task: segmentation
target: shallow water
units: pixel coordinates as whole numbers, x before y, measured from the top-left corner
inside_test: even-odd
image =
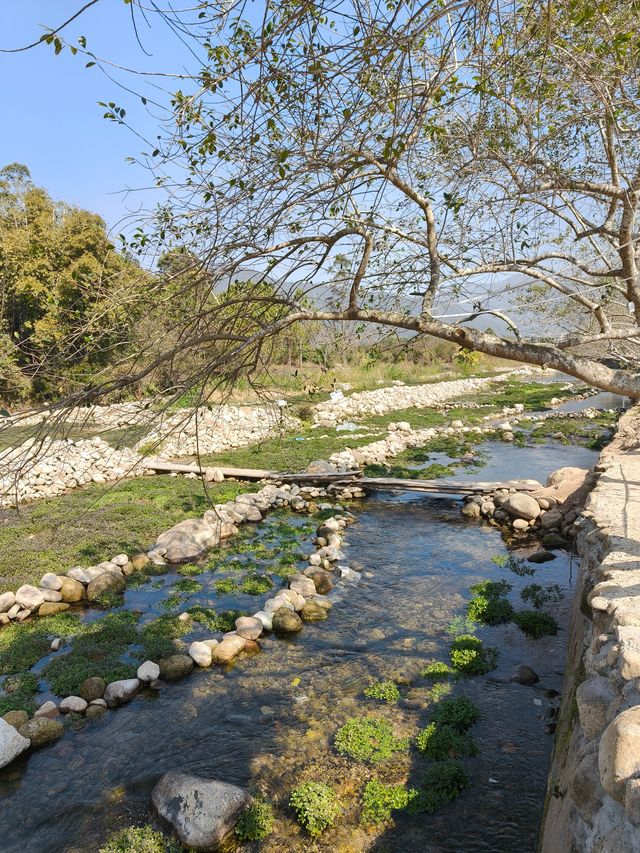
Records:
[[[277,832],[260,848],[267,853],[368,850],[419,853],[492,851],[534,853],[553,739],[547,730],[554,708],[542,689],[561,690],[571,586],[570,559],[565,555],[536,568],[536,576],[521,578],[496,565],[490,557],[507,552],[498,531],[484,523],[462,520],[457,500],[427,497],[408,492],[398,497],[382,494],[354,507],[358,522],[347,530],[346,563],[364,572],[359,585],[337,585],[332,594],[335,603],[327,621],[308,625],[293,641],[265,639],[261,655],[242,658],[229,671],[203,670],[157,694],[142,694],[128,705],[65,735],[59,742],[21,758],[0,772],[0,850],[4,853],[62,853],[66,851],[95,851],[110,833],[126,824],[147,822],[150,791],[162,773],[176,768],[259,788],[283,806],[290,789],[302,780],[321,779],[334,785],[346,804],[343,820],[314,844],[302,835],[284,808],[278,808]],[[357,824],[357,795],[364,781],[377,774],[334,755],[331,745],[336,728],[355,713],[382,713],[407,734],[428,720],[428,684],[417,675],[430,659],[446,660],[451,638],[445,631],[452,618],[463,614],[469,585],[485,578],[509,580],[513,584],[512,603],[523,607],[518,591],[528,583],[560,584],[566,595],[561,603],[548,606],[562,627],[557,636],[531,642],[513,625],[480,629],[479,637],[500,649],[499,668],[487,676],[463,680],[454,690],[467,693],[480,707],[483,718],[472,730],[481,754],[464,762],[474,786],[435,815],[398,816],[394,828],[366,834]],[[483,446],[492,456],[480,475],[469,473],[470,479],[541,478],[561,465],[594,463],[597,453],[568,447],[519,448],[499,443]],[[387,709],[361,695],[371,679],[402,677],[407,681],[399,707]],[[426,764],[414,752],[380,774],[417,784]],[[534,688],[509,683],[507,676],[518,663],[529,663],[542,677]],[[150,592],[131,590],[131,602],[155,610],[157,603]]]

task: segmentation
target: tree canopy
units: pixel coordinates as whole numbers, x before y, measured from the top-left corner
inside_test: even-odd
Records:
[[[131,0],[132,13],[170,27],[193,58],[193,69],[168,69],[181,82],[165,98],[171,116],[159,125],[157,138],[142,156],[167,198],[128,239],[130,251],[157,253],[178,245],[202,259],[217,289],[250,267],[275,286],[267,297],[254,276],[240,297],[230,290],[224,307],[205,304],[184,319],[183,349],[209,347],[208,370],[232,380],[252,366],[271,338],[296,323],[316,320],[382,324],[441,339],[496,356],[557,368],[597,386],[639,397],[640,291],[638,205],[640,200],[639,101],[640,14],[634,0],[526,0],[516,5],[495,0],[362,4],[341,0],[317,0],[220,4],[208,1],[162,10]],[[65,42],[67,29],[44,36],[59,51],[69,47],[97,65],[106,61],[90,52],[90,37]],[[164,69],[156,75],[130,72],[126,86],[138,88],[147,107],[150,95],[143,81],[152,76],[155,105]],[[122,106],[105,101],[106,117],[124,125],[130,120]],[[136,380],[147,367],[105,382],[99,393]],[[333,282],[344,297],[340,303],[313,298]],[[477,319],[488,317],[493,331],[483,331]],[[335,279],[335,257],[346,258]],[[170,347],[157,360],[174,358]]]

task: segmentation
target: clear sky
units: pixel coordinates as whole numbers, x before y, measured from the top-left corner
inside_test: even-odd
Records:
[[[124,93],[95,66],[86,70],[87,58],[64,51],[56,57],[52,46],[42,44],[22,53],[0,53],[0,167],[14,161],[22,162],[30,168],[34,182],[47,188],[54,197],[100,213],[112,227],[128,212],[153,200],[151,192],[122,194],[128,188],[138,189],[148,183],[148,174],[140,166],[128,164],[125,159],[149,148],[129,130],[104,119],[104,109],[98,106],[98,101],[112,101],[126,106],[128,115],[134,118],[137,129],[153,138],[156,121],[143,110],[140,100]],[[137,43],[131,22],[130,9],[122,0],[101,0],[63,32],[69,42],[76,42],[78,36],[86,35],[88,48],[98,54],[138,68],[155,69],[179,68],[181,61],[175,40],[164,27],[156,25],[150,32],[142,20],[139,31],[141,40],[150,57],[145,56]],[[24,0],[16,2],[0,2],[0,49],[14,48],[36,41],[46,28],[57,26],[84,4],[84,0]]]

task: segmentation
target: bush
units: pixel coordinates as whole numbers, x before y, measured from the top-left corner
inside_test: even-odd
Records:
[[[366,784],[361,800],[362,808],[362,822],[366,824],[383,824],[390,820],[392,811],[406,808],[411,799],[415,796],[415,792],[407,789],[402,785],[386,785],[374,779]]]
[[[551,615],[545,612],[534,610],[524,610],[516,613],[513,617],[513,622],[528,636],[534,639],[538,639],[546,635],[555,635],[558,631],[558,625]]]
[[[514,612],[511,604],[507,601],[506,596],[512,588],[508,582],[504,581],[497,582],[488,580],[471,586],[470,590],[474,597],[467,606],[467,615],[469,619],[487,625],[497,625],[511,621]]]
[[[313,837],[321,835],[328,827],[332,825],[341,811],[336,800],[334,791],[330,786],[319,782],[308,782],[297,787],[291,792],[289,803],[295,812],[299,824]]]
[[[452,699],[443,700],[437,707],[432,716],[432,721],[439,725],[452,727],[458,732],[463,733],[469,729],[480,717],[480,712],[476,705],[465,695],[462,695]]]
[[[400,693],[396,684],[390,681],[382,681],[370,685],[364,692],[365,697],[381,700],[389,704],[396,704],[400,698]]]
[[[411,811],[433,813],[442,805],[453,800],[460,795],[462,791],[470,787],[470,782],[464,768],[459,762],[452,760],[435,762],[427,771],[423,779],[423,787],[417,796],[410,804]]]
[[[235,834],[241,839],[247,841],[258,841],[267,837],[273,831],[274,819],[273,810],[270,804],[260,799],[256,799],[253,804],[246,809],[240,816],[235,827]]]
[[[336,732],[335,745],[337,752],[357,760],[375,764],[387,759],[396,752],[408,749],[408,740],[397,738],[394,734],[390,723],[382,718],[369,716],[361,718],[352,718]]]
[[[451,647],[450,654],[451,663],[454,669],[468,675],[479,675],[487,673],[496,667],[498,653],[496,648],[485,648],[481,640],[471,635],[462,635],[454,640]]]
[[[179,853],[182,849],[178,843],[164,836],[161,832],[153,830],[149,825],[139,828],[128,828],[118,832],[110,838],[104,846],[100,848],[99,853]]]
[[[426,666],[421,672],[421,677],[437,682],[446,680],[451,676],[455,676],[455,671],[448,665],[442,662],[436,661]]]
[[[449,725],[443,725],[432,722],[418,735],[416,743],[419,750],[428,758],[436,760],[466,756],[474,756],[478,754],[478,749],[472,738],[461,733],[455,728]]]

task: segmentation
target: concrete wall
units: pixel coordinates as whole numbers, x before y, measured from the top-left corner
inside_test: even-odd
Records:
[[[615,438],[599,457],[597,484],[589,498],[579,526],[577,545],[581,560],[569,633],[569,650],[563,694],[540,841],[540,853],[640,853],[640,406],[636,406],[621,418]]]

